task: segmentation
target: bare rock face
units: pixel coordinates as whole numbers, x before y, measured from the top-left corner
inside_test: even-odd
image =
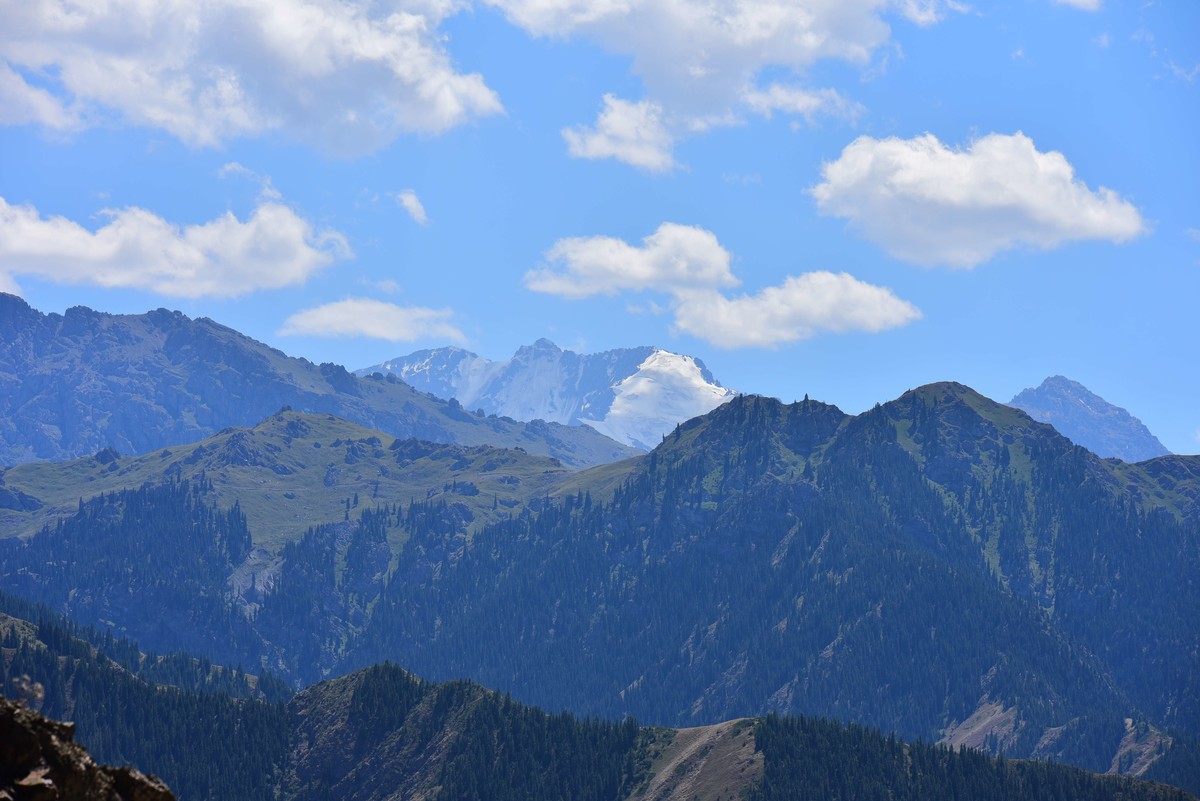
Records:
[[[1053,376],[1045,380],[1039,387],[1026,389],[1014,397],[1008,405],[1021,409],[1037,421],[1048,423],[1065,436],[1102,457],[1115,457],[1127,462],[1138,462],[1170,454],[1165,447],[1138,418],[1098,396],[1079,383],[1061,376]]]
[[[96,764],[84,748],[74,742],[74,725],[49,720],[14,702],[0,697],[0,801],[174,801],[174,795],[159,779],[147,776],[130,767],[113,768]]]

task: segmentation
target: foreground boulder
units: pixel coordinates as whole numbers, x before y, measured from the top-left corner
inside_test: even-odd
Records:
[[[0,801],[158,801],[174,801],[174,796],[161,781],[129,767],[116,768],[97,765],[83,747],[74,742],[74,725],[49,720],[23,706],[0,697]]]

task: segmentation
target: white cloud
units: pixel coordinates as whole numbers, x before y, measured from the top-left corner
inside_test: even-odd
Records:
[[[499,99],[478,74],[457,73],[438,29],[442,22],[465,6],[455,0],[405,0],[387,5],[333,0],[214,0],[210,2],[118,0],[102,3],[67,3],[62,0],[31,0],[5,3],[5,24],[0,34],[0,102],[0,123],[17,124],[32,122],[60,130],[119,119],[132,124],[164,129],[192,146],[215,146],[231,139],[280,130],[335,154],[354,155],[375,151],[405,132],[436,133],[478,117],[503,111]]]
[[[23,294],[21,288],[12,277],[4,273],[0,273],[0,293],[5,293],[20,296]]]
[[[422,226],[428,225],[429,221],[425,208],[413,190],[405,190],[395,195],[395,199],[416,223]]]
[[[675,327],[722,348],[767,347],[810,338],[820,331],[843,333],[853,331],[876,332],[901,326],[920,318],[922,314],[915,306],[898,298],[888,289],[863,282],[845,273],[818,271],[789,277],[779,286],[767,288],[755,294],[728,298],[713,290],[684,291],[677,298]]]
[[[1070,241],[1094,239],[1123,242],[1138,236],[1146,228],[1138,209],[1107,187],[1093,191],[1075,176],[1073,168],[1060,152],[1039,152],[1029,138],[1019,132],[1013,135],[991,134],[975,141],[965,150],[951,149],[929,134],[911,139],[860,137],[845,148],[838,159],[822,166],[823,181],[811,191],[823,213],[848,219],[855,229],[896,258],[924,265],[942,264],[969,269],[1000,252],[1022,246],[1051,249]]]
[[[1107,33],[1101,33],[1092,39],[1092,43],[1101,49],[1108,48],[1111,43],[1111,36]]]
[[[855,120],[863,111],[861,104],[848,100],[834,89],[823,89],[812,91],[796,86],[789,86],[776,83],[764,89],[755,89],[746,92],[743,97],[745,103],[751,110],[770,118],[775,111],[803,117],[811,122],[814,117],[821,114]]]
[[[301,284],[332,261],[352,255],[344,237],[335,231],[319,231],[287,206],[273,201],[262,201],[245,222],[228,213],[204,224],[183,226],[172,224],[147,210],[134,207],[101,211],[107,222],[94,231],[63,217],[44,217],[32,206],[13,206],[0,197],[0,272],[10,276],[29,276],[60,283],[143,289],[174,297],[234,297],[258,290]]]
[[[1193,239],[1193,240],[1200,241],[1200,228],[1189,228],[1185,230],[1186,235]]]
[[[939,3],[935,0],[898,0],[898,11],[911,22],[923,27],[931,25],[939,21],[942,17],[939,8]],[[955,10],[952,4],[947,2],[947,6]]]
[[[467,341],[461,331],[448,321],[454,316],[452,310],[420,307],[406,307],[367,298],[350,298],[303,310],[289,317],[279,331],[280,335],[307,335],[327,337],[362,337],[397,342],[409,342],[425,338],[461,342]]]
[[[550,266],[528,272],[525,277],[526,286],[535,291],[570,298],[581,298],[599,294],[612,295],[622,291],[670,290],[700,287],[731,287],[739,283],[730,270],[730,255],[719,243],[715,235],[705,229],[664,222],[654,233],[644,238],[641,248],[615,238],[602,236],[571,238],[558,241],[547,254],[548,261],[562,269]]]
[[[528,272],[525,284],[532,290],[573,299],[625,291],[654,291],[666,294],[670,302],[665,308],[651,299],[645,306],[626,305],[630,313],[673,311],[675,328],[723,348],[767,347],[808,338],[820,332],[879,331],[903,325],[920,317],[920,311],[887,289],[864,283],[844,273],[814,272],[787,278],[782,285],[731,298],[720,291],[740,283],[730,270],[731,257],[710,231],[666,222],[639,247],[611,237],[561,239],[546,255],[555,266]]]
[[[892,33],[885,18],[894,14],[924,26],[942,17],[943,10],[962,7],[937,0],[723,0],[719,2],[663,0],[483,0],[504,13],[511,22],[532,35],[566,39],[583,37],[610,52],[629,57],[632,71],[642,79],[646,96],[639,102],[621,100],[605,126],[614,101],[606,96],[604,112],[591,129],[569,128],[568,141],[573,155],[593,158],[612,157],[652,171],[665,171],[674,164],[670,147],[679,138],[736,121],[748,111],[794,113],[789,102],[771,100],[780,90],[759,84],[766,74],[788,76],[781,85],[797,83],[809,67],[823,60],[838,60],[867,68],[877,50],[888,42]],[[639,135],[618,135],[607,130],[636,117],[635,112],[654,117]],[[816,97],[829,90],[791,89],[796,101],[804,90]],[[800,114],[807,116],[814,111],[810,102],[799,102]]]
[[[484,0],[503,11],[512,22],[534,35],[566,38],[578,35],[598,42],[608,50],[632,57],[633,71],[644,79],[649,95],[684,113],[705,113],[726,107],[767,66],[803,69],[822,59],[837,59],[866,64],[875,48],[887,41],[891,30],[881,17],[891,4],[885,0],[730,0],[720,3],[683,2],[679,0],[607,0],[597,3],[580,0]],[[902,0],[893,5],[908,16],[918,4]]]
[[[74,109],[65,104],[44,88],[31,85],[7,64],[0,61],[0,124],[17,125],[35,123],[55,131],[70,131],[78,129],[81,124]]]
[[[372,284],[381,292],[388,294],[397,294],[401,292],[402,288],[401,284],[397,281],[393,279],[383,279]]]
[[[1173,61],[1168,63],[1168,66],[1176,77],[1180,78],[1189,83],[1193,82],[1200,73],[1200,62],[1189,69],[1183,68]]]
[[[650,172],[665,172],[676,166],[672,153],[675,137],[665,126],[663,109],[660,104],[648,101],[634,103],[606,94],[603,99],[604,106],[593,128],[579,127],[561,131],[572,157],[591,159],[613,158]]]
[[[248,178],[259,185],[260,197],[275,200],[281,199],[282,195],[274,186],[270,177],[258,173],[237,162],[230,162],[223,165],[217,172],[218,177],[225,178],[232,176],[240,176]]]
[[[1098,11],[1101,6],[1101,0],[1055,0],[1058,4],[1071,6],[1086,11]]]

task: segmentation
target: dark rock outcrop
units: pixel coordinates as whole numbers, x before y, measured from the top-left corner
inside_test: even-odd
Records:
[[[145,775],[131,767],[109,767],[96,764],[84,748],[74,742],[74,725],[49,720],[21,705],[0,697],[0,798],[4,801],[147,801],[174,801],[174,795],[159,779]]]

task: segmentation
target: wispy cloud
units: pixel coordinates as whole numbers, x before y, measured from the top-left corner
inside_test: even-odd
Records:
[[[407,307],[368,298],[348,298],[343,300],[305,309],[290,316],[277,333],[285,336],[358,337],[397,342],[410,342],[424,339],[449,340],[462,343],[467,340],[462,332],[449,321],[455,316],[453,310],[446,308],[440,309],[412,306]]]
[[[430,221],[423,205],[414,190],[408,189],[394,195],[399,204],[418,225],[427,226]]]

